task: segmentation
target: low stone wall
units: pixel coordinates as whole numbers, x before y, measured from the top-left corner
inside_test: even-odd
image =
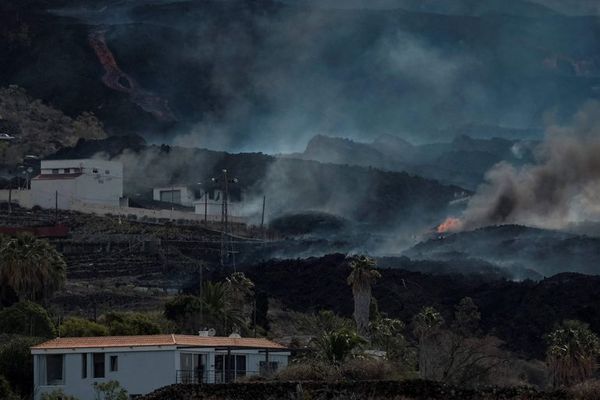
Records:
[[[523,400],[567,400],[572,398],[565,392],[540,392],[530,388],[489,388],[478,390],[462,389],[434,382],[418,380],[407,381],[372,381],[327,383],[323,382],[263,382],[205,385],[186,385],[180,384],[167,386],[143,397],[139,400],[280,400],[284,399],[295,400],[364,400]]]

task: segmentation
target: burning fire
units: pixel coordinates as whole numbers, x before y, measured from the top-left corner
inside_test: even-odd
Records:
[[[441,233],[454,232],[458,231],[462,229],[463,223],[460,219],[452,217],[448,217],[446,220],[437,227],[437,233]]]

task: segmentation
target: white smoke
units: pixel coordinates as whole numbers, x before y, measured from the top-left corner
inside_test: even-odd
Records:
[[[569,126],[552,125],[546,129],[546,138],[535,150],[537,163],[518,168],[504,162],[493,167],[487,174],[485,184],[481,185],[469,203],[463,219],[464,228],[469,229],[491,224],[516,223],[554,229],[560,229],[577,223],[600,221],[600,102],[593,101],[586,104],[575,116]]]

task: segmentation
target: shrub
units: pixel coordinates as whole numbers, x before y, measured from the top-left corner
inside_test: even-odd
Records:
[[[161,333],[159,325],[148,316],[140,313],[121,313],[113,312],[103,316],[102,320],[108,328],[110,335],[148,335]]]
[[[340,368],[340,372],[343,378],[356,381],[367,380],[390,380],[399,379],[400,377],[394,364],[388,361],[368,358],[359,359],[351,359],[344,363]]]
[[[108,328],[103,325],[82,318],[72,317],[65,320],[63,324],[60,327],[60,337],[79,337],[102,336],[108,336]]]
[[[288,365],[286,368],[278,372],[273,378],[280,381],[328,381],[339,380],[341,376],[338,368],[323,362],[311,360],[312,361],[304,361]]]
[[[27,397],[32,390],[33,374],[33,358],[30,352],[30,347],[42,342],[46,339],[41,338],[23,337],[15,337],[0,346],[0,375],[2,375],[12,384],[14,389],[23,397]]]
[[[29,301],[22,301],[0,311],[0,333],[12,334],[50,338],[55,337],[56,331],[53,323],[48,313],[44,308],[37,304]]]
[[[569,391],[577,400],[595,400],[600,399],[600,380],[596,379],[590,379],[573,386]]]
[[[12,390],[8,381],[2,376],[0,376],[0,399],[7,400],[18,400],[18,398],[14,392]]]
[[[62,389],[58,389],[51,392],[46,393],[42,394],[41,399],[42,400],[78,400],[75,396],[66,395]]]

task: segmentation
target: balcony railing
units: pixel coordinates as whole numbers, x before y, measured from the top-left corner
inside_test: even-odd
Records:
[[[265,369],[259,371],[253,370],[213,370],[176,370],[176,383],[189,384],[216,383],[233,383],[247,376],[254,376],[258,375],[265,376],[271,375],[273,371],[268,371]]]

